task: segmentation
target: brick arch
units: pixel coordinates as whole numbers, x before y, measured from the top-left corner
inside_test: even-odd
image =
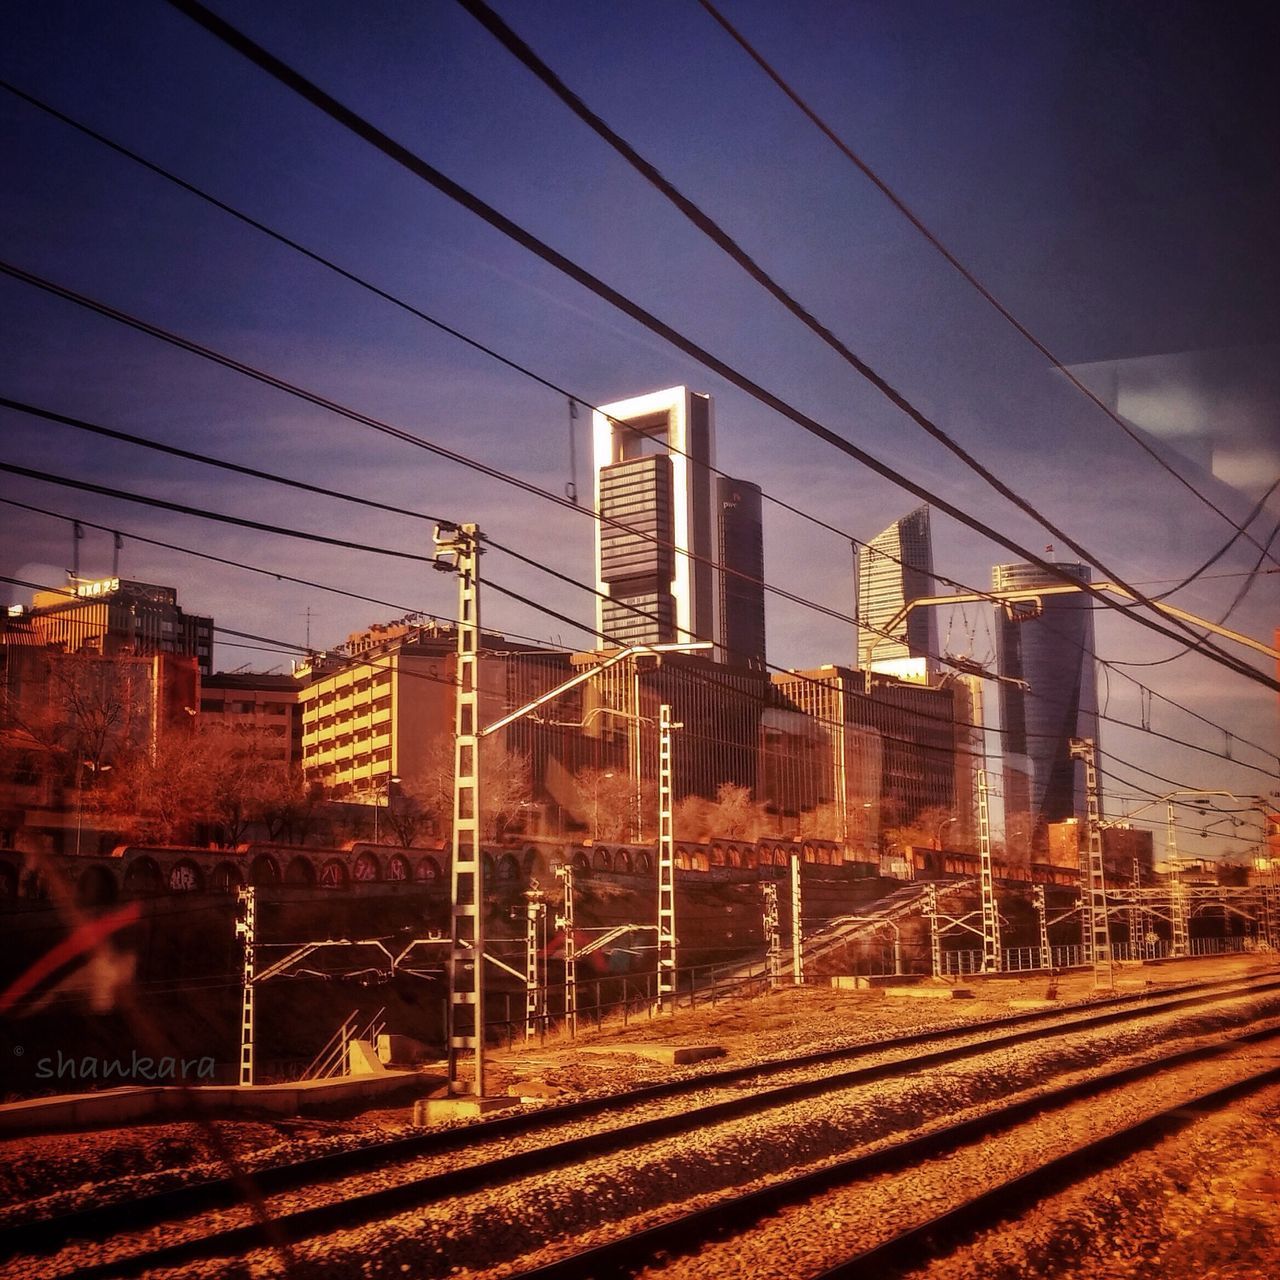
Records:
[[[280,868],[276,859],[269,855],[259,854],[250,863],[249,874],[250,883],[257,887],[278,884],[281,878]]]
[[[285,883],[291,885],[314,886],[317,880],[316,869],[311,860],[298,854],[290,860],[285,870]]]

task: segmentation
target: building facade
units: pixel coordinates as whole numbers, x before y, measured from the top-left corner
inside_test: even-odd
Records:
[[[760,486],[719,475],[716,479],[717,546],[720,567],[719,582],[720,655],[726,664],[762,671],[766,669],[766,640],[762,498]]]
[[[228,727],[254,734],[260,743],[260,751],[264,759],[292,766],[300,763],[302,756],[302,709],[301,698],[304,682],[294,675],[234,672],[217,673],[202,680],[199,701],[201,724],[220,723]]]
[[[213,619],[185,613],[178,605],[176,588],[112,578],[74,581],[67,592],[36,592],[29,614],[31,623],[45,644],[60,647],[67,653],[88,652],[109,656],[162,654],[174,657],[194,657],[203,676],[212,673]]]
[[[597,603],[597,629],[601,646],[719,640],[718,591],[713,503],[714,430],[712,397],[677,387],[608,405],[593,413],[594,505],[601,518],[596,531]]]

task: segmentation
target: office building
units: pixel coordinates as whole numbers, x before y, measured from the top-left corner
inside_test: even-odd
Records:
[[[200,704],[200,724],[218,723],[254,735],[260,743],[260,753],[264,759],[289,765],[300,764],[302,741],[302,708],[300,698],[305,683],[294,675],[243,672],[215,673],[201,681]]]
[[[1074,737],[1098,739],[1098,711],[1094,665],[1094,626],[1090,597],[1080,592],[1048,595],[996,611],[996,633],[1004,759],[1006,835],[1015,844],[1024,839],[1034,851],[1045,849],[1047,824],[1087,816],[1084,770],[1071,759],[1069,742]],[[1063,585],[1061,579],[1031,564],[1014,564],[993,568],[993,591],[1000,593]],[[1054,566],[1069,578],[1085,584],[1091,579],[1088,567],[1068,562]],[[1026,682],[1027,691],[1012,681]]]
[[[179,607],[175,588],[113,578],[73,581],[65,592],[37,591],[27,617],[43,643],[70,653],[96,653],[107,657],[160,655],[195,658],[202,677],[212,673],[212,618],[187,614]]]
[[[710,466],[714,465],[713,405],[709,396],[676,387],[605,406],[593,414],[594,503],[601,519],[597,526],[597,628],[601,646],[719,640],[717,575],[713,567],[717,551]]]
[[[937,653],[936,619],[932,610],[922,607],[903,616],[903,608],[911,601],[934,594],[929,508],[924,505],[888,527],[863,548],[858,563],[859,665],[865,669],[922,684],[931,683],[936,668],[932,656]]]

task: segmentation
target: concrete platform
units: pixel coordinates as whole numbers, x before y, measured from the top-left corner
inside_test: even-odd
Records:
[[[670,1066],[691,1064],[696,1062],[724,1057],[726,1053],[725,1047],[719,1045],[687,1046],[635,1042],[631,1043],[621,1043],[611,1046],[580,1047],[580,1052],[596,1054],[624,1054],[642,1057]]]
[[[885,996],[890,997],[941,1000],[970,999],[974,997],[972,989],[957,987],[934,987],[922,986],[895,986],[885,988]]]
[[[188,1118],[193,1110],[203,1114],[256,1114],[290,1115],[386,1097],[401,1091],[431,1089],[440,1083],[439,1078],[412,1071],[386,1071],[376,1075],[253,1086],[230,1085],[127,1087],[25,1100],[0,1105],[0,1135],[83,1128],[103,1128],[139,1122]]]
[[[1012,999],[1008,1001],[1009,1008],[1015,1010],[1034,1010],[1048,1008],[1055,1008],[1060,1006],[1060,1002],[1053,999],[1026,997]]]
[[[459,1097],[422,1099],[414,1104],[413,1122],[417,1125],[433,1125],[463,1119],[479,1118],[497,1111],[509,1109],[519,1105],[518,1098],[499,1096],[457,1096]]]
[[[829,978],[830,986],[837,990],[882,990],[888,986],[903,985],[904,977],[897,975],[837,975]]]

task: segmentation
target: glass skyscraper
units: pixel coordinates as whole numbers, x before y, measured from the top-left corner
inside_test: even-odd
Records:
[[[934,586],[929,507],[923,506],[894,523],[868,543],[858,558],[859,666],[920,683],[929,683],[936,667],[931,655],[937,652],[936,626],[933,609],[919,608],[901,619],[900,612],[909,601],[934,594]]]
[[[1098,738],[1098,710],[1094,662],[1093,599],[1083,592],[1041,596],[1039,612],[1027,607],[998,610],[996,617],[998,673],[1005,678],[1027,682],[1029,693],[1010,683],[1000,684],[1000,700],[1003,735],[1006,836],[1014,849],[1025,839],[1035,848],[1044,848],[1047,823],[1073,818],[1083,821],[1087,812],[1083,772],[1070,757],[1069,740],[1074,737]],[[993,590],[1007,592],[1062,585],[1061,580],[1032,564],[994,566]],[[1091,581],[1088,566],[1064,562],[1054,567],[1081,583]]]

